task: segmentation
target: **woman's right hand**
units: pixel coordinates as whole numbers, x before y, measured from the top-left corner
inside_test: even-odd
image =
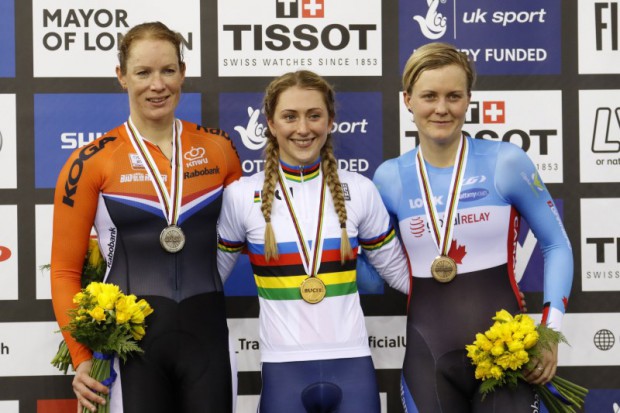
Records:
[[[79,364],[76,369],[75,376],[72,383],[73,390],[76,395],[78,401],[77,412],[81,413],[83,408],[84,407],[95,413],[97,408],[96,408],[95,404],[105,404],[105,399],[97,394],[96,392],[107,394],[109,393],[108,387],[89,376],[92,364],[92,360],[88,360]]]

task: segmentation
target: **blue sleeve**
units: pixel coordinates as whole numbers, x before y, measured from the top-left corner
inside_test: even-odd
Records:
[[[395,159],[391,159],[381,164],[375,173],[373,181],[378,190],[384,204],[389,213],[392,224],[398,233],[398,226],[395,217],[397,201],[397,187],[400,188],[400,185],[394,185],[395,181],[399,176],[397,163]],[[384,281],[375,268],[369,261],[362,248],[358,256],[356,269],[357,273],[357,282],[362,291],[372,293],[380,293],[383,291]]]
[[[373,266],[368,261],[368,259],[362,249],[357,257],[356,276],[357,285],[361,292],[379,294],[384,291],[384,281]]]
[[[397,159],[390,159],[381,164],[374,173],[373,181],[378,190],[385,205],[390,215],[393,217],[397,215],[397,211],[398,201],[402,193],[399,170],[398,166]]]
[[[543,320],[550,326],[560,329],[562,317],[565,312],[572,285],[573,273],[573,257],[571,245],[556,207],[550,194],[541,179],[534,164],[523,150],[512,144],[506,143],[502,147],[499,153],[496,169],[496,186],[498,191],[508,202],[514,206],[521,215],[528,223],[537,239],[544,258],[544,299]]]

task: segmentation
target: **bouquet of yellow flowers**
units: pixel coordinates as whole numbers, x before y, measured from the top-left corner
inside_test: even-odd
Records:
[[[90,376],[110,387],[115,378],[115,373],[112,368],[113,359],[115,355],[125,362],[130,353],[144,351],[136,344],[145,335],[145,318],[154,311],[144,299],[138,301],[135,295],[126,295],[122,293],[117,285],[92,281],[87,287],[83,289],[74,296],[73,302],[78,306],[70,311],[71,321],[63,330],[69,331],[76,340],[90,348],[94,353]],[[109,395],[100,395],[106,399],[106,404],[98,407],[98,413],[109,412]],[[82,412],[89,412],[85,407]]]
[[[101,254],[97,240],[94,238],[90,238],[83,266],[81,284],[83,288],[92,282],[98,282],[102,281],[106,270],[106,263]],[[64,340],[60,344],[57,353],[50,363],[66,374],[71,363],[70,353]],[[42,269],[49,269],[49,264],[42,266]]]
[[[568,343],[561,333],[542,325],[536,325],[532,318],[524,314],[513,316],[505,310],[501,310],[493,317],[494,323],[486,332],[477,334],[474,342],[466,347],[467,355],[475,366],[475,377],[483,381],[479,391],[483,396],[495,390],[497,386],[507,385],[515,387],[519,379],[523,379],[521,368],[530,368],[529,362],[533,358],[539,358],[543,349],[550,349],[551,344]],[[575,408],[582,408],[588,390],[576,384],[556,376],[547,385],[535,385],[535,389],[550,413],[576,413]]]

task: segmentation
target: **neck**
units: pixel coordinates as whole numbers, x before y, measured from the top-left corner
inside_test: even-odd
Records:
[[[435,167],[449,167],[455,164],[456,153],[458,149],[461,138],[458,139],[446,144],[432,142],[420,142],[421,147],[424,160]]]
[[[172,143],[173,127],[174,118],[171,120],[166,119],[159,122],[146,122],[132,117],[131,120],[134,125],[142,137],[143,137],[153,144],[160,146]]]

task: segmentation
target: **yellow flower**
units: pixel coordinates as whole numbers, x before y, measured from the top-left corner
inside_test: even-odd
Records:
[[[503,310],[498,311],[493,319],[493,320],[505,322],[509,322],[513,320],[513,316],[507,311],[502,309]]]
[[[490,370],[490,376],[493,378],[498,379],[498,380],[502,378],[504,373],[504,370],[498,366],[494,365]]]
[[[524,350],[525,347],[523,342],[521,341],[513,341],[509,343],[508,344],[508,350],[512,353],[520,352],[520,351]]]
[[[131,318],[131,306],[134,305],[135,296],[126,296],[122,295],[124,296],[119,297],[115,303],[116,324],[119,325],[124,324],[129,322]]]
[[[97,297],[101,292],[103,283],[97,282],[91,282],[85,289],[85,291],[94,297]]]
[[[87,254],[88,265],[89,265],[95,268],[99,266],[103,260],[103,258],[99,249],[99,245],[97,239],[91,238],[89,240]]]
[[[141,340],[145,334],[145,330],[143,326],[141,325],[136,325],[131,327],[131,333],[134,339],[137,340]]]
[[[530,349],[536,345],[539,339],[539,335],[537,331],[531,331],[533,332],[527,334],[524,338],[523,341],[524,346],[525,350]]]
[[[492,342],[483,334],[477,332],[476,337],[475,344],[485,351],[490,351],[493,346]]]
[[[73,298],[73,303],[75,304],[79,304],[84,300],[85,296],[85,294],[81,292],[76,293]]]
[[[94,319],[98,321],[103,321],[106,319],[106,315],[104,310],[102,307],[96,306],[96,307],[88,312],[89,315]]]
[[[495,344],[491,350],[491,354],[496,357],[502,355],[504,352],[504,347],[503,343],[499,342]]]

